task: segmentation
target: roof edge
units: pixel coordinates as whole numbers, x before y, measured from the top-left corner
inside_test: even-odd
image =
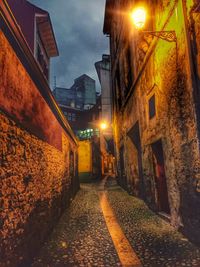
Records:
[[[103,33],[106,34],[110,34],[111,21],[113,13],[113,10],[114,0],[106,0],[105,7],[104,23],[103,28]]]

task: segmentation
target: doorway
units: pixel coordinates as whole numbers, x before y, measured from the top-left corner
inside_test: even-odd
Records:
[[[145,200],[145,190],[143,174],[142,156],[142,148],[141,144],[140,131],[139,123],[138,120],[128,133],[128,137],[129,136],[137,151],[138,168],[139,178],[139,197],[140,197]]]
[[[156,190],[156,199],[158,210],[158,211],[170,214],[170,212],[168,196],[167,181],[165,171],[165,164],[164,159],[163,148],[161,140],[160,140],[150,145],[152,146],[153,158],[153,163],[154,175]]]
[[[127,187],[127,182],[125,172],[124,156],[124,147],[123,144],[120,148],[119,155],[120,163],[119,161],[120,165],[120,184],[125,190]]]

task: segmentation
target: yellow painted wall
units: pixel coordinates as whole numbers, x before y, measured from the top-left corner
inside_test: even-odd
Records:
[[[79,141],[78,151],[78,155],[79,159],[78,162],[78,169],[79,173],[88,173],[92,171],[91,157],[92,153],[91,149],[91,145],[90,141],[86,140],[87,141]]]

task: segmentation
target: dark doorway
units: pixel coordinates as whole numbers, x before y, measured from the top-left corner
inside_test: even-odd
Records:
[[[169,206],[168,195],[167,185],[165,171],[165,165],[164,160],[163,149],[161,139],[153,144],[152,145],[153,157],[153,161],[154,173],[156,189],[157,197],[157,203],[158,211],[170,214],[170,210]]]
[[[125,173],[124,158],[124,146],[121,146],[120,149],[119,153],[120,151],[120,185],[124,188],[126,189],[127,185],[127,182]]]
[[[143,176],[142,156],[142,151],[140,135],[139,122],[136,122],[135,124],[128,133],[128,135],[136,148],[138,153],[138,163],[139,181],[139,196],[144,199],[145,199],[145,192]]]

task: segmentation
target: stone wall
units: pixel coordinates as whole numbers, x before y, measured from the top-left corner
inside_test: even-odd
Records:
[[[66,130],[60,122],[64,118],[57,111],[57,116],[55,115],[57,107],[53,101],[51,107],[41,92],[45,88],[38,88],[36,85],[44,76],[38,76],[34,73],[33,77],[26,71],[33,66],[25,65],[20,55],[13,47],[15,40],[11,41],[9,35],[4,35],[4,31],[0,31],[0,147],[0,267],[6,267],[29,266],[29,262],[49,233],[61,215],[63,210],[68,206],[78,189],[77,164],[77,146],[76,141],[70,129]],[[32,55],[26,55],[27,51],[25,51],[23,56],[32,57]],[[60,115],[60,121],[57,119]],[[62,122],[67,125],[66,121]],[[41,84],[45,84],[44,80]],[[49,95],[51,95],[50,88]]]
[[[175,42],[168,42],[164,40],[158,40],[140,36],[134,40],[134,44],[132,48],[132,63],[135,67],[134,71],[139,77],[132,94],[124,107],[120,110],[116,110],[114,121],[116,121],[115,138],[118,153],[117,157],[119,162],[120,158],[119,152],[121,147],[124,146],[124,158],[127,186],[127,190],[136,195],[141,188],[138,184],[140,179],[144,192],[144,199],[153,209],[159,211],[158,206],[158,198],[155,179],[154,163],[152,145],[160,139],[163,149],[171,219],[171,224],[178,228],[182,227],[187,235],[194,241],[200,242],[199,228],[200,222],[200,214],[198,210],[200,203],[200,197],[198,187],[200,169],[199,152],[199,144],[197,126],[196,114],[194,102],[196,101],[192,87],[191,76],[186,35],[185,28],[182,1],[163,1],[163,5],[159,5],[156,10],[155,17],[155,26],[158,31],[165,25],[164,30],[175,30],[177,38],[177,47]],[[142,172],[138,172],[138,159],[139,151],[136,146],[138,142],[138,135],[132,136],[135,124],[139,122],[139,136],[141,144],[141,162]],[[149,119],[149,99],[155,94],[155,105],[156,113],[153,118]],[[124,90],[123,85],[123,80],[124,74],[121,74],[121,88],[116,88],[113,90]],[[120,53],[124,53],[124,46],[119,45]],[[195,24],[198,28],[198,15],[195,15]],[[113,67],[117,64],[115,59],[120,57],[115,56],[113,59]],[[143,71],[141,71],[142,64],[146,61]],[[120,41],[123,45],[123,32]],[[196,29],[197,41],[199,32]],[[111,48],[116,46],[111,43]],[[130,26],[124,22],[127,28]],[[145,50],[143,43],[146,43]],[[117,84],[114,79],[113,84]]]
[[[69,205],[71,197],[73,199],[72,188],[72,180],[75,177],[70,177],[70,164],[74,164],[69,162],[70,151],[74,151],[66,135],[63,134],[63,143],[62,152],[42,141],[19,126],[5,114],[1,112],[0,117],[0,153],[1,157],[0,184],[0,227],[1,231],[0,240],[0,266],[18,266],[16,263],[32,257],[39,246],[55,224],[65,208]]]

